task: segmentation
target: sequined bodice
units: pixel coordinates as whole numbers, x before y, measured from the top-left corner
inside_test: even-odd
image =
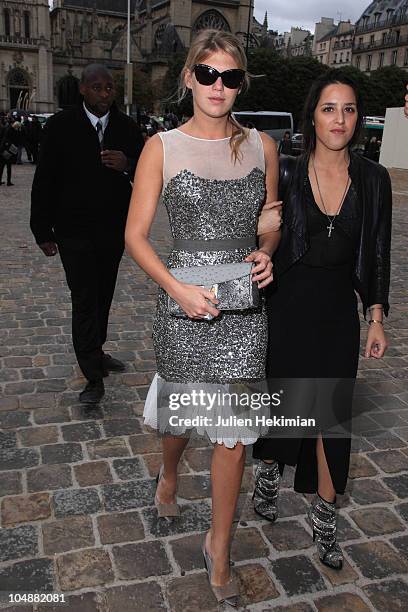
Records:
[[[163,201],[167,209],[173,238],[200,240],[238,238],[256,235],[257,221],[265,196],[265,182],[263,148],[259,133],[251,129],[248,138],[241,146],[242,159],[234,164],[232,160],[229,139],[209,140],[194,138],[176,129],[160,134],[164,148],[164,170]]]

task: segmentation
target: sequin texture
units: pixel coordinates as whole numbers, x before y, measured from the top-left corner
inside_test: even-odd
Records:
[[[216,319],[209,321],[173,317],[167,313],[165,292],[160,289],[153,329],[153,338],[159,376],[169,382],[200,382],[223,383],[264,378],[267,341],[267,323],[264,299],[257,310],[223,312]],[[239,178],[222,180],[201,178],[189,170],[182,170],[168,182],[163,194],[163,200],[168,212],[173,237],[180,239],[229,239],[256,235],[257,219],[265,197],[265,179],[263,171],[256,166],[247,174]],[[204,251],[192,253],[180,250],[172,250],[167,261],[167,267],[179,267],[237,262],[242,261],[252,249],[237,249],[232,251]]]

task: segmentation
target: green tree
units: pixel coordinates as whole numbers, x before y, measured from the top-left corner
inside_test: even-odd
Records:
[[[133,74],[133,103],[135,103],[139,109],[143,110],[152,108],[155,97],[149,75],[147,71],[138,67],[134,67]],[[116,101],[120,108],[124,109],[124,72],[122,71],[114,74],[114,78],[117,92]]]
[[[285,89],[287,100],[286,110],[293,114],[295,125],[299,125],[302,118],[303,108],[307,95],[313,82],[322,74],[327,70],[326,66],[322,64],[314,58],[308,57],[296,57],[287,60],[288,69],[287,67],[288,75],[287,82],[282,85]]]
[[[268,48],[258,48],[250,51],[248,59],[248,70],[251,76],[249,89],[238,96],[235,106],[235,110],[249,110],[256,111],[260,110],[281,111],[286,110],[286,99],[284,87],[281,86],[287,79],[287,68],[285,63],[275,50]]]
[[[236,110],[262,110],[291,112],[294,117],[295,124],[299,123],[305,98],[312,82],[327,69],[315,59],[308,57],[303,57],[287,59],[279,55],[275,50],[267,48],[260,48],[252,51],[248,59],[248,70],[254,76],[251,80],[250,89],[237,98]]]
[[[284,58],[272,48],[262,47],[249,50],[248,69],[251,76],[249,89],[238,96],[233,110],[262,110],[292,112],[296,127],[301,119],[303,106],[312,82],[328,69],[314,58],[304,57]],[[346,66],[339,69],[355,81],[362,96],[365,115],[384,115],[387,107],[401,106],[407,80],[406,72],[402,69],[394,66],[379,69],[371,73],[371,76],[353,66]],[[164,79],[153,87],[155,101],[159,101],[163,110],[167,108],[180,115],[192,115],[192,101],[190,93],[179,103],[177,99],[178,80],[186,58],[186,51],[175,55],[168,60],[168,69]],[[146,83],[146,92],[150,88]]]
[[[353,66],[347,66],[337,69],[353,80],[356,84],[362,98],[363,106],[365,115],[370,115],[374,114],[373,109],[373,103],[372,84],[370,79],[368,75],[357,68]]]
[[[407,79],[407,74],[405,70],[396,66],[388,66],[373,71],[370,76],[371,94],[372,95],[371,108],[370,114],[380,116],[385,116],[386,108],[397,107],[403,106],[403,100]]]
[[[180,103],[178,100],[178,87],[180,75],[185,63],[187,53],[185,50],[184,52],[176,54],[169,59],[168,64],[168,69],[161,85],[160,97],[160,105],[162,106],[163,110],[168,109],[180,116],[185,115],[191,116],[193,111],[191,94],[188,94]]]

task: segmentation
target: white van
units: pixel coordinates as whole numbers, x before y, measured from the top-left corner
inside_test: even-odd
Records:
[[[243,125],[247,127],[253,127],[268,134],[278,142],[282,139],[286,131],[290,132],[291,138],[293,134],[293,118],[291,113],[283,112],[261,111],[238,111],[233,113],[236,119]]]

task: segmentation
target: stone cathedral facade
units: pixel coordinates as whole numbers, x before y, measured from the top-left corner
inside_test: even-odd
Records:
[[[0,0],[0,111],[14,108],[24,100],[27,107],[36,112],[52,112],[58,108],[63,108],[71,104],[76,95],[79,77],[84,66],[92,62],[101,62],[109,66],[113,71],[122,69],[126,58],[127,32],[127,0],[53,0],[51,12],[47,0]],[[253,4],[243,0],[131,0],[131,61],[148,69],[152,82],[162,79],[166,71],[168,58],[173,54],[189,47],[192,38],[198,30],[209,27],[230,31],[238,35],[245,43],[249,20],[250,27],[250,46],[258,45],[261,37],[267,35],[267,24],[261,25],[253,18]]]

